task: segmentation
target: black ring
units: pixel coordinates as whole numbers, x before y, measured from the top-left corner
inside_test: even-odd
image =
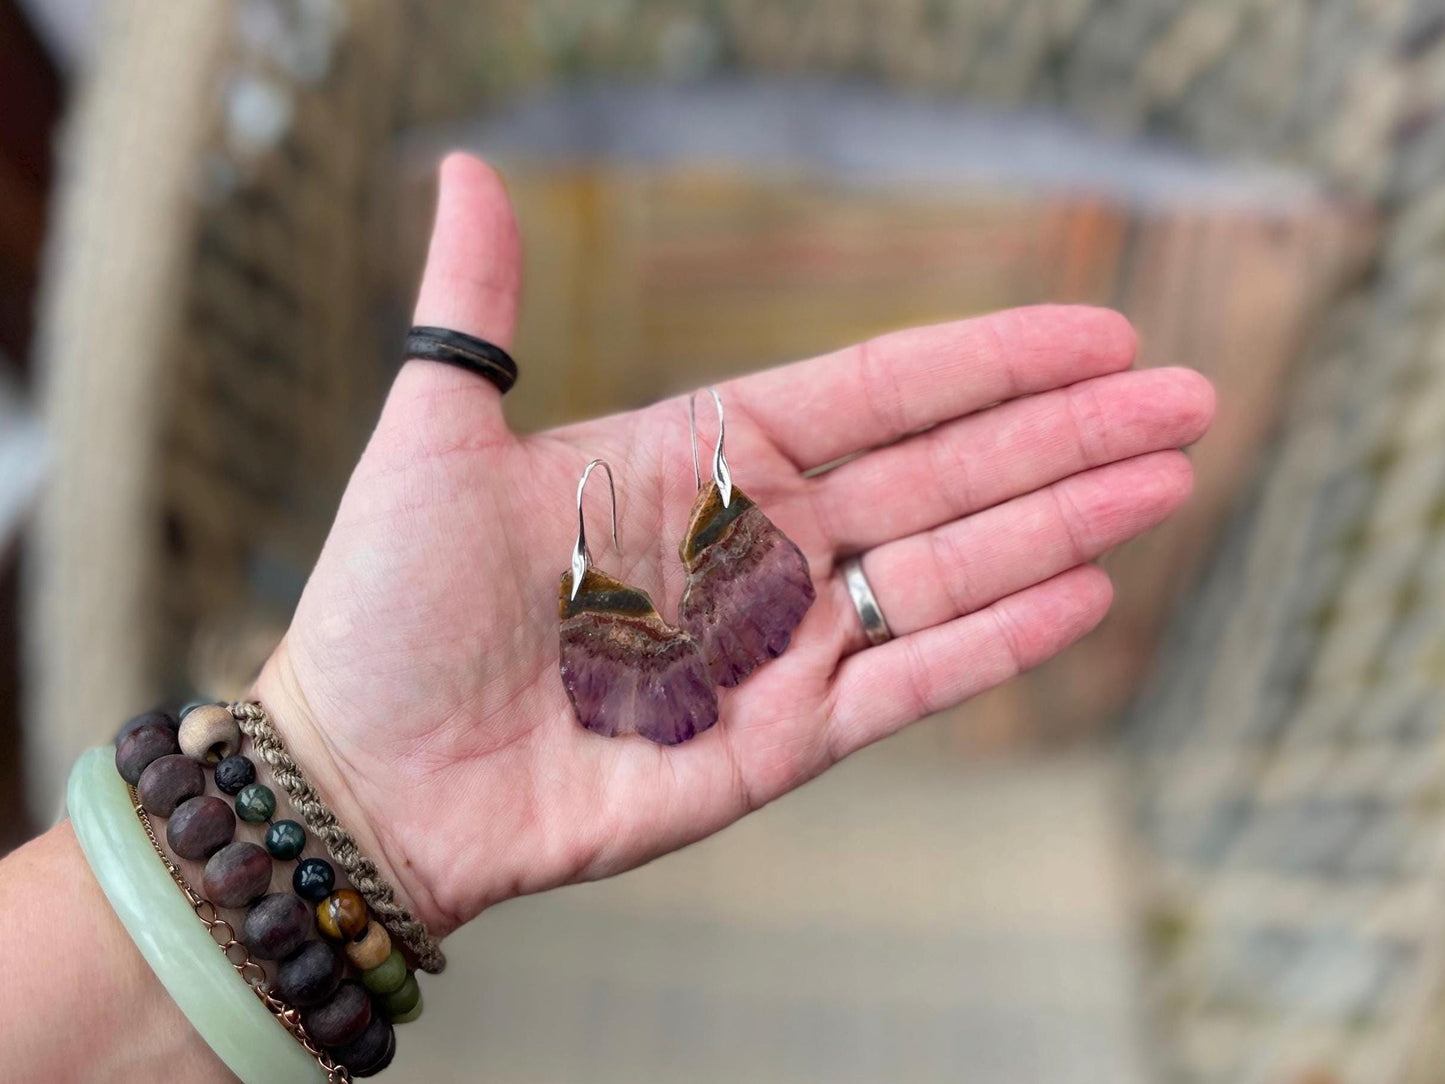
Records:
[[[512,388],[518,378],[518,369],[510,355],[503,349],[481,338],[440,327],[413,326],[408,333],[405,346],[405,358],[432,360],[454,365],[484,378],[494,384],[503,395]]]

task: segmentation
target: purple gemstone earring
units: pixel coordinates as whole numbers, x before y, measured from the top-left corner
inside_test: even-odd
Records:
[[[591,471],[600,464],[607,472],[612,501],[612,530],[614,545],[618,544],[615,482],[609,464],[596,458],[585,467],[577,489],[578,531],[569,569],[562,574],[559,597],[561,679],[578,720],[587,729],[609,737],[633,732],[664,746],[684,742],[712,726],[718,718],[718,700],[697,642],[685,632],[665,623],[646,592],[619,581],[594,567],[586,544],[582,497]]]
[[[700,644],[714,683],[733,687],[765,662],[782,654],[816,595],[805,556],[733,482],[724,453],[724,409],[717,391],[709,388],[717,409],[719,426],[710,482],[704,487],[698,457],[694,392],[689,408],[695,475],[699,490],[679,552],[688,576],[680,607],[680,624]]]

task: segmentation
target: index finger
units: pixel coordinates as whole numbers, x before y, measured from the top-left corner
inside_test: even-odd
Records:
[[[1044,305],[1007,310],[980,317],[890,333],[820,357],[754,374],[727,384],[728,395],[800,470],[810,469],[999,402],[1128,368],[1134,360],[1138,340],[1129,322],[1115,311],[1087,306]]]

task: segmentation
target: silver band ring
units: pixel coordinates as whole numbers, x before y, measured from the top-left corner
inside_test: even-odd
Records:
[[[893,638],[891,630],[862,567],[861,555],[846,559],[840,566],[844,582],[862,625],[870,646],[877,646]]]

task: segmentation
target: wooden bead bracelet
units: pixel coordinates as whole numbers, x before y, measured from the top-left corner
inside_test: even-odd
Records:
[[[373,1075],[388,1066],[395,1052],[394,1024],[417,1019],[422,1009],[420,989],[404,955],[355,889],[339,886],[333,865],[319,857],[301,858],[307,831],[293,819],[275,819],[277,794],[258,780],[255,763],[241,753],[240,712],[219,704],[189,704],[178,719],[155,711],[129,721],[117,736],[115,767],[132,789],[133,804],[168,871],[212,933],[219,924],[229,932],[222,951],[334,1081]],[[166,818],[166,841],[180,858],[206,862],[199,895],[161,849],[147,815]],[[273,861],[298,861],[291,878],[292,891],[269,893]],[[237,816],[246,823],[266,826],[263,845],[235,838]],[[248,908],[239,935],[215,912],[218,907]],[[263,986],[252,980],[264,972],[252,957],[277,962],[276,980]],[[206,794],[206,766],[211,767],[218,790],[234,799],[234,811],[223,798]],[[325,940],[308,939],[313,919]],[[348,963],[358,974],[359,982],[345,977]],[[344,946],[344,960],[328,942]]]

